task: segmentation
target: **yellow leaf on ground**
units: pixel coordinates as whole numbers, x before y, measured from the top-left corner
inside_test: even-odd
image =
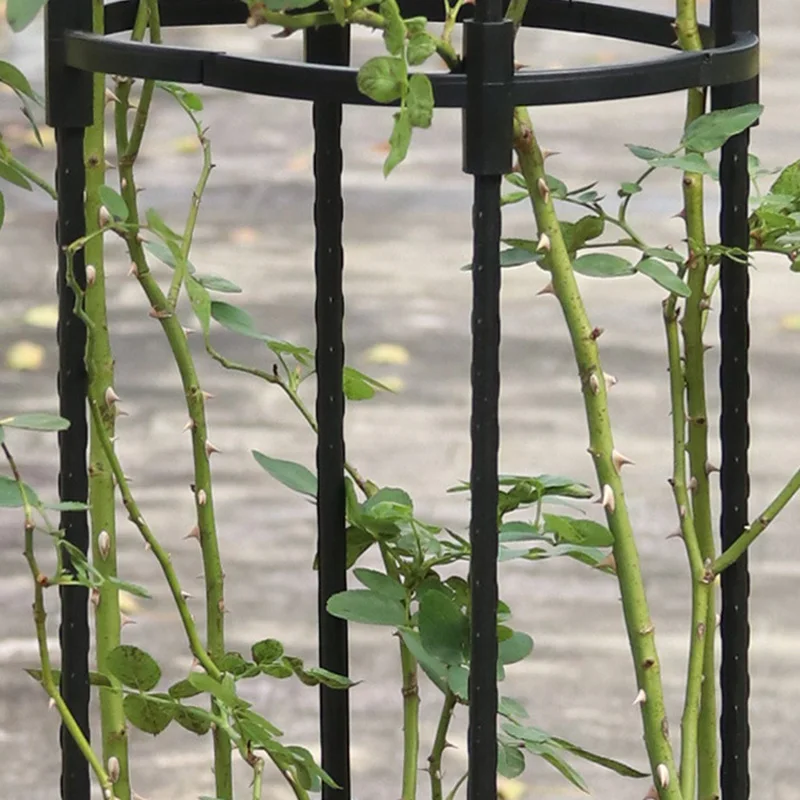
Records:
[[[401,345],[393,343],[380,343],[372,347],[366,352],[366,359],[372,363],[380,364],[403,365],[408,363],[410,359],[410,355],[407,349]]]
[[[520,800],[524,795],[526,791],[526,787],[524,783],[518,780],[499,777],[497,785],[497,794],[499,800]]]
[[[800,331],[800,314],[794,314],[790,315],[786,315],[782,317],[780,325],[783,330],[792,331]]]
[[[12,345],[8,350],[6,354],[6,364],[10,369],[20,371],[34,371],[40,369],[44,362],[45,354],[45,349],[40,345],[26,340],[22,340]]]
[[[27,310],[23,317],[23,321],[29,325],[36,327],[48,329],[55,329],[58,321],[58,307],[54,304],[48,304],[33,307]]]
[[[183,154],[187,154],[197,152],[201,146],[197,137],[189,135],[174,139],[171,143],[172,148],[177,152]]]
[[[251,227],[245,226],[237,227],[230,231],[229,238],[232,243],[245,245],[254,243],[259,239],[259,234],[257,230]]]

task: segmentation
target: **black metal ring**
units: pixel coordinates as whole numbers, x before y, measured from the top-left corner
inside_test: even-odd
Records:
[[[220,52],[123,41],[71,30],[65,34],[65,65],[81,70],[205,85],[256,94],[312,101],[334,98],[347,105],[374,105],[356,86],[357,69],[233,56]],[[718,86],[747,80],[758,75],[759,38],[753,33],[737,33],[732,44],[696,52],[675,52],[665,57],[607,66],[554,70],[516,72],[511,95],[515,105],[542,106],[637,97],[671,92],[698,86]],[[534,4],[523,22],[527,26],[593,34],[669,47],[675,35],[668,16],[586,3],[572,3],[561,0],[546,0]],[[247,16],[245,5],[201,0],[181,2],[164,4],[164,25],[202,25],[239,23]],[[467,82],[464,74],[431,73],[435,99],[438,107],[464,108],[467,97]],[[134,2],[127,0],[107,6],[108,31],[117,32],[131,25]],[[422,0],[403,2],[403,11],[411,16],[423,8]],[[708,28],[702,31],[707,42],[711,39]]]

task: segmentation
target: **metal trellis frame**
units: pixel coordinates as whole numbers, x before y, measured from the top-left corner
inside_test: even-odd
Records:
[[[674,49],[673,17],[613,6],[567,0],[538,0],[529,6],[522,25],[617,38],[668,48],[660,57],[629,63],[589,68],[513,72],[513,25],[505,20],[502,0],[480,0],[465,9],[466,66],[464,73],[431,74],[436,106],[464,108],[463,170],[474,176],[473,232],[471,541],[472,643],[468,800],[496,800],[497,525],[500,367],[500,181],[511,168],[513,108],[647,96],[700,86],[710,88],[715,109],[758,101],[758,0],[712,0],[711,25],[701,27],[705,50],[686,54]],[[46,10],[47,120],[56,130],[58,205],[57,242],[63,246],[85,233],[83,135],[91,120],[91,72],[182,82],[313,102],[315,199],[314,203],[318,398],[319,649],[321,666],[344,675],[348,672],[348,625],[325,612],[327,598],[346,587],[343,400],[343,221],[341,129],[343,106],[373,103],[357,90],[356,69],[349,66],[349,30],[332,28],[306,32],[305,64],[226,55],[222,52],[119,41],[107,35],[132,29],[138,1],[121,0],[106,6],[106,36],[90,33],[91,0],[50,0]],[[721,264],[722,544],[728,546],[747,525],[748,469],[748,271],[725,257]],[[722,800],[746,800],[749,796],[748,570],[746,555],[722,574]],[[72,425],[59,436],[61,499],[87,500],[85,329],[73,316],[73,296],[66,283],[65,254],[59,248],[59,392],[61,413]],[[62,693],[84,732],[89,736],[88,593],[84,587],[61,588]],[[722,150],[720,228],[723,245],[748,249],[748,132],[732,137]],[[323,787],[323,800],[350,800],[348,695],[322,687],[320,702],[322,765],[341,788]],[[249,13],[245,4],[234,0],[160,0],[161,23],[164,27],[244,23]],[[62,730],[62,800],[90,800],[89,767],[66,731]],[[87,514],[69,511],[61,516],[66,538],[85,553],[89,544]],[[441,4],[422,0],[399,0],[404,15],[443,20]],[[73,261],[76,280],[85,282],[85,267],[79,252]]]

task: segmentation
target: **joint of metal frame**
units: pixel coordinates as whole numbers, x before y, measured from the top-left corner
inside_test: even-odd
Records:
[[[746,31],[757,36],[759,32],[759,0],[711,0],[711,25],[717,46],[731,44],[739,33]],[[725,109],[760,102],[760,83],[758,75],[748,80],[717,87],[712,90],[711,104],[713,110]],[[759,57],[759,51],[756,47],[750,56],[757,64]]]
[[[70,30],[91,31],[91,0],[50,0],[46,7],[45,18],[46,43],[45,47],[46,117],[47,124],[53,127],[72,128],[84,128],[92,124],[92,74],[66,66],[65,33]]]
[[[512,166],[513,116],[512,88],[514,77],[513,46],[514,42],[514,26],[510,19],[490,22],[470,20],[464,23],[465,47],[465,61],[467,77],[467,102],[463,114],[462,128],[463,144],[463,172],[474,175],[502,175],[510,171]]]

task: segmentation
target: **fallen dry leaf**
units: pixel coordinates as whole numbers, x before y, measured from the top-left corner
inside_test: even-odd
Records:
[[[379,364],[404,365],[408,363],[410,359],[410,355],[407,349],[401,345],[394,343],[379,343],[370,348],[365,354],[368,361],[372,363]]]
[[[45,349],[41,345],[25,340],[21,340],[12,345],[6,352],[6,364],[10,369],[18,371],[34,371],[40,369],[44,363],[45,355]]]
[[[55,329],[58,321],[58,307],[54,304],[48,304],[33,307],[27,310],[23,317],[23,321],[27,324],[35,327],[49,329]]]

